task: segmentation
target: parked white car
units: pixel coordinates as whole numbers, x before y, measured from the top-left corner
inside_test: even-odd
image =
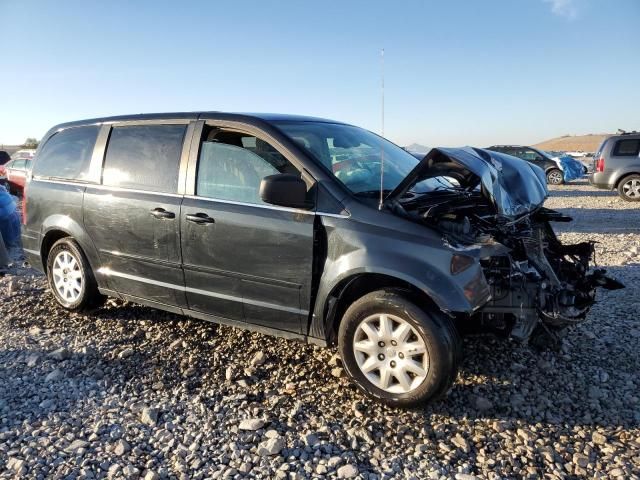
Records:
[[[32,159],[35,155],[36,149],[22,149],[15,152],[11,155],[11,159],[13,160],[22,159]]]

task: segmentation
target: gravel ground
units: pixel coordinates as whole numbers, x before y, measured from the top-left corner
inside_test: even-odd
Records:
[[[333,351],[197,321],[115,300],[88,316],[71,314],[56,306],[42,277],[29,269],[15,266],[0,278],[0,478],[236,478],[293,479],[314,478],[413,479],[436,478],[640,478],[640,378],[638,304],[640,284],[640,209],[608,192],[597,191],[583,183],[555,188],[547,206],[576,214],[578,221],[562,232],[562,240],[598,239],[597,260],[628,286],[625,290],[602,292],[587,321],[566,334],[561,352],[538,352],[527,347],[488,337],[465,338],[465,358],[460,375],[446,399],[427,408],[407,411],[390,409],[363,398],[344,376]]]

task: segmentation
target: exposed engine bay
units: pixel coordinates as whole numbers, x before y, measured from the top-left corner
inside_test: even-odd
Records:
[[[552,222],[571,222],[572,218],[541,206],[548,195],[543,170],[511,157],[479,149],[434,149],[424,158],[421,172],[416,172],[412,182],[405,182],[390,200],[390,206],[399,214],[425,224],[441,233],[445,244],[461,252],[479,249],[481,266],[491,290],[491,300],[474,316],[485,329],[502,332],[519,341],[528,341],[534,332],[554,337],[556,331],[584,320],[596,297],[596,287],[611,289],[624,288],[621,283],[604,275],[606,270],[590,268],[595,256],[594,241],[563,246],[552,228]]]

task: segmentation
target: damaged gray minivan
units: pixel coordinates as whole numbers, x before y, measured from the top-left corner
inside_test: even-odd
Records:
[[[583,321],[595,299],[595,287],[618,288],[622,285],[589,266],[595,251],[591,242],[563,246],[550,225],[571,219],[542,205],[548,194],[543,170],[508,155],[475,148],[433,149],[421,160],[367,130],[334,121],[289,115],[204,112],[112,117],[62,124],[51,129],[40,144],[25,191],[23,243],[29,262],[47,274],[53,296],[63,307],[72,310],[95,308],[111,296],[198,318],[325,345],[337,345],[347,373],[364,392],[393,406],[412,406],[442,396],[455,380],[461,357],[460,331],[498,331],[521,342],[543,337],[553,339],[557,331]]]

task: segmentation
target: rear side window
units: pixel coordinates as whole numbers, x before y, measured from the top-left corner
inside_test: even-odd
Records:
[[[173,193],[177,192],[179,165],[186,125],[164,125],[143,125],[114,127],[111,132],[104,163],[103,178],[103,185],[160,192]]]
[[[86,126],[66,129],[55,134],[45,144],[39,154],[35,164],[33,174],[38,176],[76,180],[82,180],[86,179],[93,150],[99,130],[99,126]]]
[[[626,139],[624,140],[618,140],[614,148],[613,156],[637,156],[640,152],[640,139]]]

